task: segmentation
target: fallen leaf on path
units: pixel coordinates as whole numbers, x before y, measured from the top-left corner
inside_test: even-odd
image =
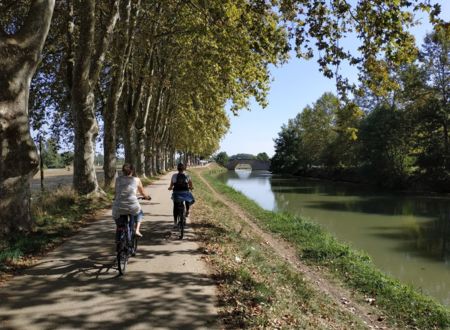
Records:
[[[341,297],[341,303],[347,305],[351,302],[350,301],[344,297]]]
[[[375,298],[371,298],[369,297],[364,300],[371,305],[373,305],[375,302]]]

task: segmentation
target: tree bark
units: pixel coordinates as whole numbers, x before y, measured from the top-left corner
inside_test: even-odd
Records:
[[[153,143],[152,150],[152,165],[153,175],[157,175],[158,171],[157,170],[157,165],[156,148],[154,144]]]
[[[39,135],[39,162],[40,178],[40,182],[41,190],[43,193],[44,189],[44,166],[42,146],[42,135]]]
[[[126,112],[124,115],[124,123],[123,132],[125,155],[125,161],[134,165],[136,165],[137,153],[137,146],[135,125],[139,115],[139,111],[145,92],[145,75],[141,74],[137,87],[133,93],[134,86],[132,86],[132,72],[130,72],[128,79],[127,101]],[[146,70],[152,65],[152,51],[150,50],[146,57],[145,62],[144,60]]]
[[[131,9],[132,7],[131,0],[128,0],[126,6],[126,16],[123,28],[125,32],[123,36],[118,36],[117,45],[117,53],[114,59],[115,62],[112,68],[112,76],[107,103],[103,116],[104,124],[104,176],[105,180],[104,187],[113,187],[116,171],[116,163],[117,131],[116,123],[120,99],[122,94],[125,78],[126,69],[130,60],[133,45],[135,30],[140,9],[140,0],[135,3],[133,12]]]
[[[136,147],[137,145],[136,152],[137,152],[136,159],[136,172],[138,176],[145,176],[145,141],[147,123],[148,117],[152,96],[151,91],[146,99],[145,105],[143,106],[137,119],[135,123],[136,135]]]
[[[144,155],[145,169],[145,175],[148,176],[152,176],[154,175],[153,171],[152,152],[152,140],[148,129],[147,129],[144,143],[145,145]]]
[[[160,145],[157,145],[156,148],[156,170],[158,174],[160,174],[162,173],[161,164],[161,154]]]
[[[55,3],[55,0],[33,0],[28,15],[21,30],[14,35],[8,35],[0,29],[0,224],[0,234],[14,230],[29,230],[32,226],[32,220],[30,210],[30,180],[38,170],[39,161],[36,147],[30,135],[28,110],[29,90],[32,77],[37,67],[45,40],[48,33]]]
[[[133,130],[134,124],[135,119],[136,121],[137,114],[134,110],[133,103],[133,95],[130,84],[131,83],[129,78],[126,98],[127,100],[125,108],[125,115],[124,120],[123,131],[122,135],[124,144],[125,160],[126,163],[135,164],[135,157],[136,153],[134,133],[136,132]]]
[[[94,194],[102,192],[99,187],[96,175],[94,162],[95,156],[95,141],[98,134],[98,126],[95,114],[95,97],[94,92],[104,61],[107,49],[108,49],[115,26],[119,17],[119,0],[112,2],[111,12],[100,41],[96,48],[95,33],[96,22],[95,9],[96,0],[84,0],[81,6],[80,17],[80,29],[78,47],[74,66],[72,87],[71,94],[71,104],[73,113],[75,134],[74,145],[74,171],[73,184],[76,191],[81,194]]]

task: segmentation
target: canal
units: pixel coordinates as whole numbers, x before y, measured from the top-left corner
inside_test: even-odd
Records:
[[[375,192],[358,185],[324,181],[273,176],[269,172],[241,170],[224,173],[220,178],[230,186],[240,191],[266,209],[276,211],[282,211],[301,216],[319,224],[330,232],[342,242],[346,242],[354,248],[367,252],[378,267],[386,273],[417,288],[426,294],[432,296],[445,305],[450,306],[450,198],[439,196],[413,195]]]

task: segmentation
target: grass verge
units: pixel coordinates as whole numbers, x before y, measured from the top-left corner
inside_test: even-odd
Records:
[[[53,191],[36,194],[33,198],[31,208],[34,221],[34,227],[32,231],[28,233],[21,233],[11,234],[6,237],[0,239],[0,272],[10,272],[31,265],[35,257],[49,250],[62,242],[67,238],[73,235],[81,226],[85,225],[97,210],[110,206],[112,197],[110,193],[105,197],[94,199],[90,199],[79,196],[70,188],[65,187],[61,187]]]
[[[205,259],[212,265],[219,290],[219,302],[220,316],[226,328],[270,329],[344,329],[349,328],[356,329],[365,328],[358,318],[326,299],[323,295],[312,289],[300,273],[284,260],[278,257],[271,247],[254,235],[252,229],[243,221],[236,216],[232,210],[215,197],[193,171],[193,175],[196,188],[195,193],[197,201],[193,209],[194,228],[201,241]]]
[[[227,186],[217,178],[219,170],[215,169],[211,172],[205,172],[204,176],[216,190],[238,205],[260,224],[263,228],[282,237],[293,245],[296,249],[300,258],[312,264],[325,267],[338,278],[357,291],[376,299],[377,305],[387,312],[392,323],[399,327],[409,327],[425,329],[437,328],[441,329],[450,327],[450,311],[432,299],[419,293],[413,288],[403,284],[384,274],[375,267],[368,256],[363,253],[353,250],[347,245],[340,243],[333,237],[319,226],[292,215],[266,211],[242,194]]]

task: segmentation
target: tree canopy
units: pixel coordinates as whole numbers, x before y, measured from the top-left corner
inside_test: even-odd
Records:
[[[448,25],[437,27],[425,37],[423,45],[415,61],[396,70],[393,74],[400,88],[382,98],[369,93],[351,100],[341,101],[331,95],[324,94],[313,106],[309,106],[283,126],[275,142],[275,153],[272,163],[273,170],[277,172],[298,173],[321,176],[336,179],[375,183],[385,187],[423,189],[448,192],[450,187],[449,140],[448,120],[450,115],[449,99],[450,77],[450,29]],[[332,101],[331,111],[323,111],[328,108],[323,106],[325,100]]]

